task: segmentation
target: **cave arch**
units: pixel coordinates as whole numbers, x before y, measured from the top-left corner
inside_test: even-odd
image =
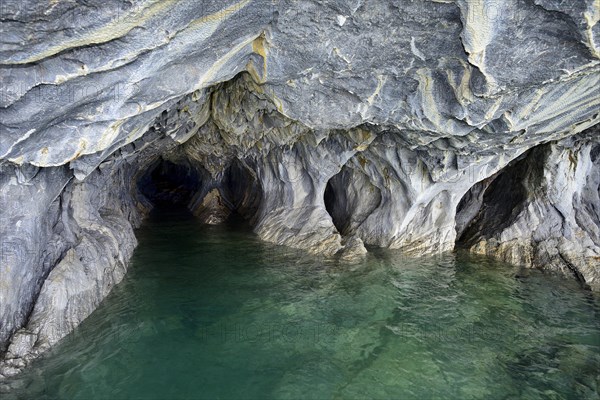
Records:
[[[212,174],[203,167],[198,160],[186,158],[180,147],[167,153],[163,154],[149,163],[138,165],[139,169],[135,175],[137,180],[133,190],[137,192],[138,197],[150,208],[169,209],[185,209],[198,218],[202,222],[213,225],[225,222],[232,216],[238,217],[253,225],[256,221],[257,215],[263,196],[261,183],[252,167],[238,158],[231,160],[220,172]]]
[[[537,158],[541,148],[535,148],[525,153],[511,162],[499,172],[474,184],[463,196],[457,206],[455,219],[456,243],[458,247],[470,247],[482,238],[489,238],[496,231],[501,231],[512,223],[516,215],[520,213],[526,202],[527,196],[526,180],[529,179],[530,169],[536,170],[533,175],[535,179],[539,181],[539,176],[542,172],[537,165],[532,165],[532,161],[529,157]],[[531,185],[537,186],[539,183]]]
[[[187,162],[174,162],[161,156],[149,166],[145,172],[143,172],[137,183],[137,188],[142,195],[154,206],[164,208],[170,206],[187,207],[194,196],[202,187],[203,179],[197,168],[195,168]]]
[[[338,174],[334,175],[327,183],[324,194],[324,201],[326,210],[330,215],[337,230],[344,236],[352,235],[362,223],[381,203],[382,198],[380,189],[373,185],[364,173],[345,164]]]
[[[233,212],[246,220],[253,226],[256,221],[257,213],[263,198],[263,188],[254,170],[247,164],[236,158],[232,162],[225,172],[223,179],[222,190],[230,205]]]

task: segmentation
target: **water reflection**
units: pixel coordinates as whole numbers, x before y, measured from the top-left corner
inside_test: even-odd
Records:
[[[599,304],[597,296],[579,289],[576,283],[461,253],[419,258],[406,257],[396,251],[372,249],[365,261],[346,266],[297,251],[261,243],[247,229],[240,225],[204,227],[189,219],[159,214],[138,233],[140,244],[126,278],[79,329],[23,374],[2,385],[3,399],[58,398],[90,399],[241,398],[415,398],[597,398],[600,355]]]

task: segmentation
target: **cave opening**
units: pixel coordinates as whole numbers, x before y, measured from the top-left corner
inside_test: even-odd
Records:
[[[334,225],[338,232],[343,233],[347,225],[344,221],[347,216],[341,213],[340,203],[344,201],[344,193],[338,190],[337,174],[327,182],[324,194],[324,202],[326,210],[331,217]]]
[[[533,159],[539,156],[539,149],[534,149],[525,153],[510,163],[501,171],[475,184],[463,197],[457,206],[456,213],[456,243],[458,247],[467,248],[473,245],[482,238],[491,238],[495,232],[501,231],[512,223],[525,205],[528,194],[528,186],[537,187],[541,186],[540,178],[542,173],[539,166],[532,163],[531,155]]]
[[[225,172],[222,181],[220,191],[227,202],[231,211],[232,217],[237,218],[242,218],[254,225],[258,210],[262,201],[262,188],[255,172],[243,162],[235,158]]]
[[[164,209],[172,208],[187,208],[196,193],[201,189],[203,180],[201,174],[193,167],[187,163],[176,163],[161,157],[153,163],[142,176],[138,182],[138,190],[149,200],[153,207]]]
[[[212,225],[220,224],[228,221],[236,223],[243,221],[252,225],[255,221],[257,212],[262,200],[262,188],[254,170],[238,159],[232,160],[228,166],[213,176],[198,163],[193,160],[177,157],[173,158],[163,155],[150,164],[141,174],[137,182],[137,190],[156,212],[180,212],[187,215],[196,217],[200,222]]]
[[[345,236],[354,234],[360,225],[381,205],[382,197],[380,189],[373,185],[364,173],[349,165],[344,165],[340,171],[329,180],[326,186],[324,194],[324,201],[325,207],[332,219],[334,225],[340,234]]]

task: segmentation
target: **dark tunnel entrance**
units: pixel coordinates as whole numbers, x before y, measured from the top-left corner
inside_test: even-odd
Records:
[[[456,215],[456,227],[457,236],[456,243],[458,247],[469,248],[482,239],[488,240],[493,237],[495,232],[500,232],[512,224],[515,218],[526,204],[528,186],[535,187],[540,187],[543,172],[541,168],[542,163],[536,164],[531,162],[541,155],[539,147],[525,153],[507,165],[503,170],[488,178],[475,184],[463,197],[457,206]]]
[[[187,208],[194,195],[202,188],[202,178],[199,172],[188,164],[177,164],[165,159],[159,158],[149,169],[138,182],[138,189],[155,207],[164,208]]]
[[[228,203],[233,215],[238,216],[246,220],[253,225],[256,221],[257,212],[262,200],[262,188],[256,175],[249,167],[239,160],[235,159],[225,173],[221,185],[220,191]]]
[[[262,188],[253,170],[242,162],[236,159],[221,173],[213,176],[199,165],[195,165],[186,160],[174,162],[162,157],[153,163],[141,176],[136,184],[141,195],[145,197],[153,208],[169,211],[184,211],[190,215],[194,215],[202,222],[213,225],[224,222],[232,217],[237,220],[242,218],[253,224],[262,199]]]
[[[327,211],[331,217],[334,225],[338,231],[338,232],[343,233],[345,229],[347,224],[343,223],[344,218],[349,217],[346,215],[340,215],[341,213],[337,212],[339,205],[336,203],[342,203],[345,199],[345,193],[337,191],[337,182],[334,176],[327,184],[324,194],[324,201],[325,207]]]

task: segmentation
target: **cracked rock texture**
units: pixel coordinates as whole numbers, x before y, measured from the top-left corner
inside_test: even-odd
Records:
[[[464,248],[518,264],[563,273],[596,290],[600,289],[600,131],[600,9],[597,1],[511,0],[404,1],[374,0],[261,0],[223,1],[105,0],[45,2],[2,1],[0,21],[0,376],[13,375],[78,325],[122,278],[136,243],[134,232],[150,209],[167,201],[189,207],[200,223],[219,224],[235,213],[245,218],[262,239],[350,262],[366,254],[365,245],[398,248],[415,255]]]

